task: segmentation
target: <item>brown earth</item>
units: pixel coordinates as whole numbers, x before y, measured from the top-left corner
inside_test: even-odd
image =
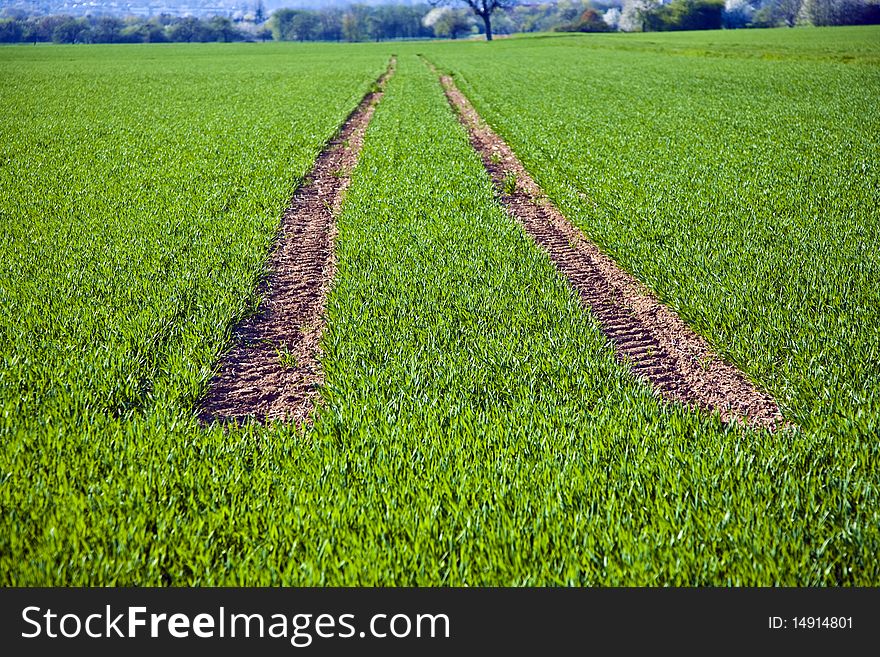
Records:
[[[448,100],[468,131],[471,143],[480,156],[508,212],[520,222],[532,239],[546,251],[559,270],[566,276],[613,345],[617,358],[628,364],[636,375],[648,381],[662,397],[713,412],[717,411],[724,422],[739,422],[772,430],[784,424],[776,402],[747,379],[743,373],[714,354],[706,340],[697,334],[673,311],[661,303],[635,278],[623,270],[562,215],[528,173],[508,145],[485,124],[449,76],[440,76]]]
[[[254,419],[259,421],[282,420],[298,423],[309,422],[323,376],[319,360],[319,342],[325,323],[323,314],[327,295],[335,273],[335,220],[364,140],[366,129],[389,78],[393,75],[395,63],[393,57],[387,71],[378,81],[378,90],[367,94],[318,157],[313,168],[296,191],[281,221],[269,263],[269,272],[260,289],[263,300],[257,314],[244,320],[233,329],[232,347],[224,357],[198,410],[198,418],[204,422]]]

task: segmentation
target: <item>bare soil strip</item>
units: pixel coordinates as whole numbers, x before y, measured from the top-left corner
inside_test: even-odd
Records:
[[[309,422],[323,374],[319,360],[319,341],[324,328],[324,312],[326,297],[335,274],[335,217],[341,209],[343,197],[362,146],[367,126],[394,70],[395,62],[393,57],[387,70],[377,82],[378,90],[369,92],[317,158],[314,166],[295,193],[282,219],[269,263],[269,274],[261,285],[262,304],[257,314],[242,321],[233,331],[233,346],[224,358],[198,410],[198,418],[204,422],[254,419],[259,421],[282,420],[298,423]]]
[[[648,381],[661,397],[718,413],[725,423],[737,422],[773,430],[784,424],[776,401],[758,389],[735,367],[724,362],[713,353],[707,342],[690,328],[671,310],[659,302],[639,281],[623,270],[562,215],[531,177],[506,143],[485,124],[449,76],[441,76],[441,82],[451,105],[468,131],[472,145],[479,154],[508,212],[521,223],[535,242],[546,250],[557,267],[568,279],[612,343],[618,359],[628,364],[636,375]]]

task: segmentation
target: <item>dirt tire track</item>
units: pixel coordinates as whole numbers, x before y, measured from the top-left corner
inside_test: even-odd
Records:
[[[233,329],[232,347],[224,357],[196,413],[202,422],[243,420],[250,417],[258,421],[284,420],[296,423],[310,422],[319,387],[324,382],[319,360],[319,344],[325,323],[323,315],[326,300],[336,269],[334,244],[336,235],[335,217],[340,211],[345,192],[362,146],[367,126],[384,91],[385,83],[393,75],[396,61],[393,57],[386,71],[377,82],[377,89],[368,93],[316,159],[314,166],[295,193],[281,221],[269,263],[269,274],[259,287],[263,301],[256,315],[244,320]]]
[[[785,424],[774,399],[756,388],[741,371],[716,356],[705,339],[698,335],[636,279],[623,270],[562,215],[525,169],[508,145],[485,124],[467,99],[457,88],[451,77],[442,75],[440,80],[450,104],[467,130],[472,145],[479,155],[509,213],[520,222],[532,239],[546,251],[559,270],[565,275],[598,321],[603,332],[613,344],[617,358],[630,366],[635,375],[648,381],[660,396],[711,412],[717,411],[725,423],[737,422],[773,430]]]

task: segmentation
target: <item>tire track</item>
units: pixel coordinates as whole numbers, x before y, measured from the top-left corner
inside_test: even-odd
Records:
[[[233,329],[232,347],[224,357],[196,413],[202,422],[242,420],[252,418],[259,421],[284,420],[298,423],[309,422],[323,376],[319,360],[319,344],[324,325],[323,313],[327,294],[335,274],[335,217],[341,209],[343,198],[362,146],[367,126],[395,68],[396,60],[392,57],[387,70],[377,81],[377,89],[368,93],[317,158],[312,169],[295,193],[281,221],[269,263],[269,274],[259,287],[263,301],[257,314],[244,320]]]
[[[533,240],[546,251],[559,270],[566,276],[613,345],[617,359],[629,365],[636,376],[649,382],[659,396],[718,414],[725,423],[735,422],[773,430],[783,426],[784,422],[776,402],[747,379],[743,373],[714,354],[706,340],[698,335],[673,311],[661,303],[635,278],[623,270],[562,215],[528,173],[508,145],[486,125],[449,76],[441,75],[440,80],[449,102],[468,132],[471,144],[480,156],[508,212],[521,223]]]

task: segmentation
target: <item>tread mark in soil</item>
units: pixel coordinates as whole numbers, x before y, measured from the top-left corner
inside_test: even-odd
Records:
[[[377,81],[378,89],[368,93],[320,154],[294,195],[282,219],[269,260],[269,273],[260,286],[262,302],[257,314],[244,320],[233,329],[232,347],[225,356],[197,410],[198,417],[202,422],[243,420],[249,418],[259,421],[284,420],[296,423],[309,422],[323,377],[319,359],[319,342],[324,326],[325,300],[335,273],[335,217],[341,208],[343,196],[362,146],[367,126],[384,91],[385,84],[394,72],[396,60],[392,57],[387,70]]]
[[[614,348],[618,360],[628,364],[635,375],[648,381],[659,396],[712,412],[717,411],[722,421],[775,430],[785,425],[777,404],[770,396],[756,388],[741,371],[717,357],[705,340],[688,327],[678,315],[661,303],[636,279],[621,268],[563,216],[528,173],[508,145],[485,124],[449,76],[441,75],[440,80],[449,102],[468,132],[471,144],[480,156],[506,209],[520,223],[535,242],[542,247],[580,295],[582,303],[590,310]]]

